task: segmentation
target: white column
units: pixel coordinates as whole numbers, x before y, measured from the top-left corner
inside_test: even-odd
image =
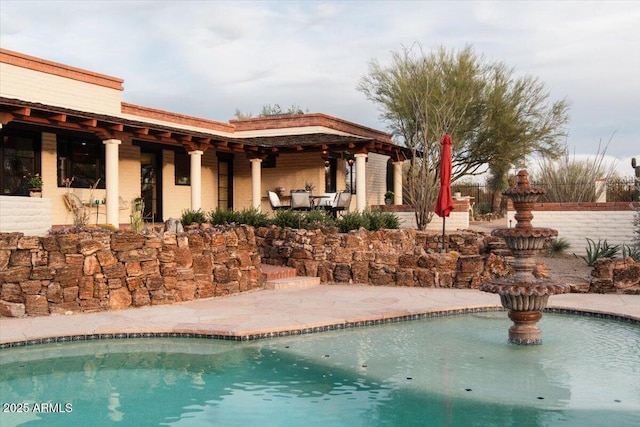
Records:
[[[356,164],[356,210],[361,212],[366,209],[366,164],[367,154],[359,153],[355,154]]]
[[[261,210],[261,164],[262,160],[258,158],[253,158],[255,159],[250,159],[251,165],[252,192],[252,207],[259,211]]]
[[[188,153],[190,157],[190,173],[191,195],[191,210],[195,211],[201,209],[201,197],[202,193],[201,172],[201,159],[204,152],[200,150],[189,151]]]
[[[119,229],[119,146],[122,141],[115,139],[103,140],[105,147],[105,175],[106,180],[105,184],[106,190],[106,223],[112,225]]]
[[[403,200],[403,187],[402,183],[403,173],[403,161],[397,161],[393,162],[394,170],[394,204],[401,205]]]

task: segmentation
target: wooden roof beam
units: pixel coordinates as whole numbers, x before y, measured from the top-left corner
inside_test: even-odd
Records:
[[[97,127],[97,121],[96,119],[92,119],[88,118],[90,119],[84,119],[77,121],[78,124],[84,126],[89,127],[93,127],[93,128]]]
[[[52,114],[54,115],[49,116],[49,120],[56,122],[60,122],[62,123],[67,121],[67,115],[65,114]]]

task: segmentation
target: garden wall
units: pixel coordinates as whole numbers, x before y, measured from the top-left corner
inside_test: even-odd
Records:
[[[230,294],[252,290],[262,286],[253,227],[240,226],[226,231],[212,229],[193,233],[138,234],[131,232],[87,232],[75,234],[60,234],[43,237],[25,236],[21,233],[0,233],[0,316],[41,316],[80,312],[91,312],[170,303]]]
[[[445,229],[447,232],[452,231],[469,229],[469,213],[471,208],[470,197],[461,197],[454,200],[454,209],[444,221]],[[379,205],[381,206],[373,206],[385,212],[392,212],[396,214],[400,220],[400,228],[416,228],[415,210],[409,205]],[[427,226],[426,231],[442,232],[443,218],[434,214],[431,222]]]
[[[36,236],[44,236],[52,225],[52,212],[51,199],[47,198],[14,196],[0,196],[0,233],[5,232],[22,232],[27,235]]]
[[[483,280],[507,273],[503,259],[494,255],[487,256],[481,253],[485,245],[483,236],[472,232],[447,233],[447,253],[439,253],[441,235],[427,232],[419,232],[414,229],[384,230],[372,232],[362,230],[345,233],[334,233],[326,234],[319,230],[297,230],[271,227],[256,229],[256,239],[263,263],[293,267],[301,275],[320,277],[321,282],[367,284],[379,286],[407,286],[461,288],[478,288]]]
[[[640,202],[585,203],[535,203],[533,207],[533,215],[532,226],[537,227],[548,227],[558,230],[558,237],[567,240],[571,245],[568,252],[582,255],[586,254],[587,243],[586,238],[590,238],[596,242],[606,240],[611,245],[632,244],[634,235],[633,221],[635,216],[635,209],[640,208]],[[509,201],[508,219],[515,223],[513,205]]]

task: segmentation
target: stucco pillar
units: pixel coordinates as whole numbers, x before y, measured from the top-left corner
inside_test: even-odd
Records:
[[[189,151],[188,153],[190,157],[190,173],[191,195],[191,210],[197,211],[197,210],[201,209],[202,186],[201,179],[202,172],[201,171],[201,162],[203,151],[199,150]]]
[[[122,140],[114,139],[103,140],[105,147],[105,169],[106,206],[106,223],[112,225],[119,229],[119,146]]]
[[[258,158],[253,158],[255,159],[250,159],[251,165],[251,171],[252,193],[252,207],[259,211],[261,210],[261,164],[262,160]]]
[[[403,204],[403,187],[402,183],[403,171],[403,167],[404,161],[397,161],[393,162],[394,170],[394,204],[399,205]]]
[[[361,212],[366,209],[366,164],[367,154],[359,153],[355,154],[356,164],[356,210]]]

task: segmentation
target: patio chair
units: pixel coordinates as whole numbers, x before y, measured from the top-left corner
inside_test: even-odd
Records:
[[[306,191],[291,191],[291,209],[297,211],[307,211],[311,210],[312,206],[311,205],[311,201],[310,192]]]
[[[277,193],[272,191],[267,191],[268,197],[271,207],[274,211],[290,209],[290,206],[286,205],[282,205],[279,197]]]
[[[319,196],[317,196],[317,200],[318,200],[317,204],[315,207],[327,210],[325,209],[335,206],[337,199],[338,193],[324,193]]]
[[[352,196],[351,192],[343,191],[338,193],[335,200],[335,205],[328,208],[327,209],[331,214],[334,218],[337,218],[339,212],[341,216],[341,214],[346,210],[348,210],[350,205]]]

